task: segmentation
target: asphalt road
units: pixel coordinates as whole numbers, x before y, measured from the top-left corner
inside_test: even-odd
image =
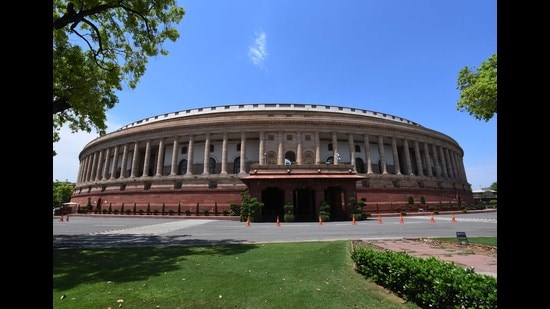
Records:
[[[172,218],[144,218],[131,216],[109,217],[71,216],[69,220],[60,221],[57,216],[53,218],[53,248],[64,248],[152,246],[169,245],[175,246],[186,245],[211,245],[237,243],[300,242],[309,241],[387,239],[430,237],[456,237],[456,232],[465,232],[467,237],[486,236],[497,236],[497,210],[489,212],[471,213],[457,213],[453,216],[448,214],[433,215],[434,222],[431,215],[415,216],[403,216],[403,223],[400,222],[400,217],[382,217],[379,224],[377,216],[364,221],[358,221],[353,225],[351,221],[345,222],[299,222],[289,223],[281,222],[279,227],[275,222],[252,223],[248,226],[243,222],[223,220],[201,219],[189,219],[184,216]]]

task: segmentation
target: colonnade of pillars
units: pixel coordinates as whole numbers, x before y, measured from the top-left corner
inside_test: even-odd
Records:
[[[398,137],[390,136],[393,162],[393,173],[399,175],[411,175],[463,180],[466,181],[466,176],[461,155],[450,148],[423,141],[402,138],[402,146],[400,150],[397,145]],[[90,153],[81,159],[78,178],[78,183],[150,176],[150,160],[152,153],[152,140],[146,140],[107,148]],[[357,159],[365,160],[365,171],[358,172],[374,173],[370,152],[371,145],[368,134],[361,134],[363,138],[364,157],[357,156],[356,143],[353,133],[348,133],[349,160],[356,167]],[[157,150],[155,169],[152,175],[157,176],[168,176],[163,174],[166,143],[167,138],[160,138]],[[378,166],[380,174],[389,174],[385,158],[384,139],[389,137],[378,135],[377,140],[379,159]],[[172,150],[169,176],[173,176],[178,175],[178,163],[179,137],[172,137]],[[211,134],[207,133],[204,139],[203,175],[209,175]],[[240,159],[239,174],[244,174],[246,165],[246,150],[247,140],[246,132],[240,132]],[[223,133],[221,160],[221,175],[228,174],[227,168],[228,158],[228,133]],[[187,144],[187,158],[186,175],[192,175],[193,158],[195,139],[195,135],[190,135]],[[266,164],[265,139],[265,133],[260,131],[258,139],[251,142],[259,142],[258,152],[259,164]],[[277,160],[278,165],[284,164],[284,133],[280,131],[278,135]],[[331,137],[333,164],[339,164],[338,141],[338,133],[333,131]],[[296,134],[297,139],[296,150],[296,164],[303,164],[302,138],[303,134],[299,130]],[[321,162],[320,138],[319,133],[314,132],[314,162]],[[145,141],[145,150],[142,166],[139,165],[140,146]],[[129,173],[126,168],[130,154],[131,158]],[[400,161],[405,162],[402,168]],[[414,157],[414,163],[411,154],[411,150]],[[141,166],[142,172],[138,175]],[[408,147],[412,144],[412,149]]]

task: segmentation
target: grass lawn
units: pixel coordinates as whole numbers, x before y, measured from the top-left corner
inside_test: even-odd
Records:
[[[473,244],[477,244],[493,246],[497,246],[497,237],[467,237],[468,241],[468,243]],[[432,238],[436,240],[437,240],[453,242],[457,242],[457,238],[450,237],[448,238]]]
[[[350,255],[351,241],[328,242],[248,244],[222,245],[195,247],[171,247],[53,250],[53,305],[56,309],[65,308],[202,308],[405,308],[420,308],[413,304],[407,303],[355,272]]]

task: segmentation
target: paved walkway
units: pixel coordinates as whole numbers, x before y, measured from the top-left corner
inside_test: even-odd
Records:
[[[496,254],[494,257],[476,254],[465,254],[464,251],[448,248],[440,248],[421,241],[409,239],[391,240],[368,240],[367,242],[388,250],[403,252],[403,251],[410,255],[424,258],[432,256],[438,259],[455,263],[455,264],[467,267],[472,268],[478,273],[492,276],[497,278],[497,259]]]

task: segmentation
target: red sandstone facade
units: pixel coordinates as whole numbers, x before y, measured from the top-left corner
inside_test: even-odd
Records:
[[[219,106],[180,111],[152,117],[138,121],[88,143],[80,154],[80,166],[75,192],[71,200],[83,206],[89,203],[95,209],[143,209],[173,211],[197,210],[213,212],[216,208],[220,214],[231,205],[241,203],[241,192],[246,190],[263,203],[262,218],[268,221],[283,213],[284,202],[293,202],[298,220],[317,220],[320,204],[324,201],[329,203],[336,220],[347,220],[351,215],[345,206],[351,197],[366,200],[365,212],[382,212],[405,210],[411,196],[414,201],[413,208],[437,208],[443,205],[467,205],[474,202],[463,164],[463,150],[451,137],[397,116],[354,108],[321,105],[272,103]]]

